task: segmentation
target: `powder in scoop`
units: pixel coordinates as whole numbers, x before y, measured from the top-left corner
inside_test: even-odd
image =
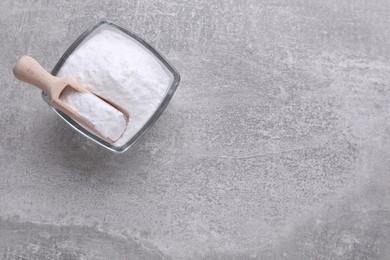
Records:
[[[124,114],[101,99],[90,92],[84,93],[79,92],[71,90],[71,91],[66,90],[61,94],[60,99],[77,113],[81,116],[80,117],[94,125],[96,131],[100,133],[100,135],[113,141],[117,140],[121,137],[124,132],[126,128],[126,119]]]

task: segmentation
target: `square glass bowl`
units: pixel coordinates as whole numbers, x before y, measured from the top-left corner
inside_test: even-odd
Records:
[[[172,78],[171,85],[167,87],[165,94],[162,98],[161,102],[152,115],[136,134],[126,143],[120,146],[116,146],[110,143],[91,133],[71,118],[51,105],[47,96],[43,91],[42,96],[45,102],[66,122],[74,129],[89,139],[113,152],[120,153],[125,151],[131,147],[157,120],[168,104],[177,88],[180,81],[180,76],[176,69],[156,50],[144,40],[138,36],[122,27],[109,21],[103,20],[88,29],[77,38],[74,43],[70,46],[59,60],[52,71],[51,74],[55,76],[59,73],[62,67],[65,63],[68,57],[80,46],[96,33],[103,28],[107,28],[111,30],[117,30],[134,40],[154,57],[160,64],[166,73],[170,73]]]

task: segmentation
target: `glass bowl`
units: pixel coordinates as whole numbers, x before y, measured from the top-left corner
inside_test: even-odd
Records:
[[[71,118],[51,105],[47,96],[43,91],[42,93],[42,97],[47,104],[66,122],[75,130],[84,136],[98,144],[113,152],[120,153],[125,151],[135,144],[146,131],[155,123],[170,101],[180,82],[180,76],[178,72],[162,55],[143,39],[124,28],[112,22],[106,20],[102,20],[82,33],[66,51],[57,63],[51,73],[52,75],[56,76],[59,72],[69,56],[83,43],[88,40],[91,35],[99,29],[100,29],[104,26],[108,26],[112,30],[118,30],[125,34],[136,41],[158,60],[165,71],[172,74],[172,82],[165,93],[160,104],[149,119],[129,141],[120,146],[116,146],[110,143],[91,133]]]

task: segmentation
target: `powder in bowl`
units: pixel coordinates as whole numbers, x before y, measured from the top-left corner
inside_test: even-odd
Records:
[[[118,104],[130,113],[129,121],[126,129],[122,136],[112,145],[119,147],[128,142],[149,120],[158,108],[166,95],[173,81],[173,76],[153,54],[137,41],[119,30],[109,26],[102,26],[94,32],[69,56],[61,68],[57,75],[61,77],[67,77],[72,79],[93,92]]]

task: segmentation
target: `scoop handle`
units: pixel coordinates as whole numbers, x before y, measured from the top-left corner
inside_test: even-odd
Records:
[[[22,56],[17,62],[13,69],[13,72],[16,78],[22,81],[35,86],[42,90],[50,96],[52,87],[54,87],[54,82],[56,84],[57,78],[53,76],[44,69],[36,60],[29,56]]]

